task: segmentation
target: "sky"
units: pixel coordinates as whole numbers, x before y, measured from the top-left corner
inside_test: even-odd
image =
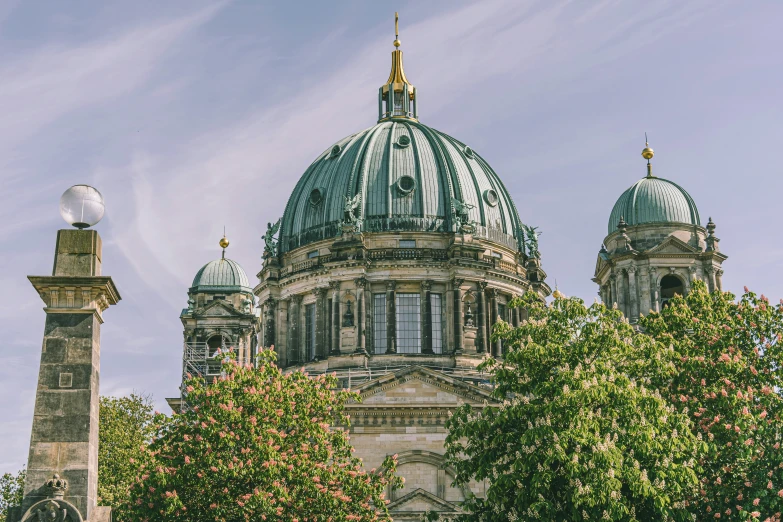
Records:
[[[540,227],[543,268],[563,292],[592,302],[598,289],[590,280],[616,197],[646,173],[642,152],[645,131],[655,152],[654,173],[682,185],[695,199],[703,220],[713,217],[725,261],[724,288],[740,294],[744,284],[776,301],[783,296],[783,244],[780,240],[781,171],[783,54],[783,1],[599,1],[525,0],[357,2],[143,1],[132,2],[0,0],[0,185],[2,192],[0,239],[0,472],[15,471],[26,464],[45,313],[26,275],[50,275],[57,229],[66,227],[57,210],[61,193],[75,183],[97,186],[106,199],[106,216],[96,227],[104,240],[103,273],[112,276],[123,300],[103,314],[100,392],[105,395],[151,394],[159,410],[166,412],[165,397],[176,396],[181,373],[182,327],[178,317],[197,269],[220,254],[218,243],[225,225],[231,244],[227,255],[242,264],[255,285],[266,223],[280,217],[292,188],[314,158],[342,137],[375,124],[378,88],[388,77],[395,10],[399,11],[406,75],[418,87],[420,121],[464,141],[490,163],[509,189],[524,222]]]

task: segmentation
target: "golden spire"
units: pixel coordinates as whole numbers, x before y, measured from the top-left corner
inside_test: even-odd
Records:
[[[400,40],[399,39],[399,27],[398,22],[399,18],[398,16],[398,12],[395,12],[395,39],[393,43],[395,47],[395,48],[399,48],[401,44]]]
[[[222,238],[219,242],[219,246],[223,249],[222,256],[222,258],[225,258],[225,250],[229,245],[229,241],[226,236],[225,231],[225,226],[224,229],[224,233]]]
[[[654,149],[650,148],[647,139],[647,134],[645,131],[645,148],[643,149],[641,154],[643,158],[647,160],[647,168],[648,172],[647,176],[652,178],[652,172],[650,160],[654,157]]]
[[[395,11],[395,38],[393,42],[394,48],[392,52],[392,64],[390,74],[385,84],[380,87],[378,100],[379,108],[379,121],[384,121],[390,118],[401,118],[418,120],[418,107],[415,87],[407,80],[403,67],[403,53],[399,48],[401,44],[399,37],[399,15]]]
[[[401,44],[399,39],[398,18],[398,13],[395,13],[395,39],[393,43],[395,49],[392,54],[392,66],[389,78],[386,83],[387,85],[392,84],[395,92],[403,92],[403,84],[410,84],[406,77],[403,69],[402,52],[399,48]]]

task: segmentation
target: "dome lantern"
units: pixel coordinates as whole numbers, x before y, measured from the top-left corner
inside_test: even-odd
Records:
[[[395,49],[392,53],[392,65],[389,78],[385,84],[379,88],[378,106],[379,110],[379,122],[395,118],[418,120],[418,107],[415,87],[408,81],[404,73],[402,52],[399,48],[401,44],[399,39],[398,20],[398,13],[395,13],[395,39],[393,43]]]

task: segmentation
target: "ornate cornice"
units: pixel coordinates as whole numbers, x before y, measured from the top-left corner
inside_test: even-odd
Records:
[[[65,276],[28,276],[28,278],[46,305],[45,312],[50,313],[76,313],[93,312],[102,323],[102,312],[112,305],[117,304],[121,298],[110,276],[81,277]]]

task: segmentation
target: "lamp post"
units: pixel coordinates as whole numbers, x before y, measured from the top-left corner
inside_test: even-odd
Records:
[[[102,254],[102,241],[97,231],[88,229],[104,216],[104,201],[99,191],[87,185],[76,185],[65,192],[60,201],[60,213],[67,223],[76,228],[58,230],[52,276],[27,276],[44,302],[46,316],[23,503],[20,510],[23,522],[31,521],[53,510],[68,514],[74,521],[81,520],[96,522],[110,519],[110,508],[97,506],[100,339],[100,326],[103,322],[102,312],[121,298],[110,276],[101,276]]]

